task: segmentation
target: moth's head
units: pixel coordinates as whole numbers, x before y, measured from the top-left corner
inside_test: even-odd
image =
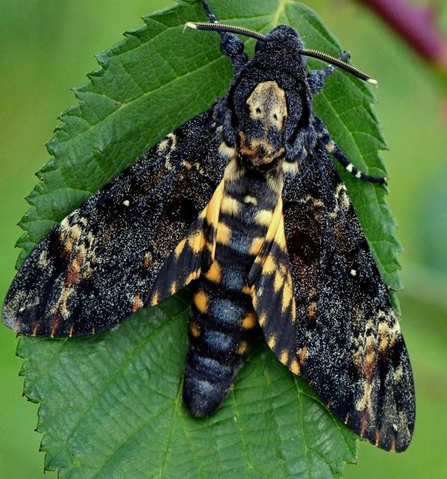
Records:
[[[271,64],[279,63],[283,66],[289,65],[291,68],[296,67],[297,62],[303,69],[307,62],[306,57],[301,55],[301,52],[304,51],[304,45],[298,33],[293,27],[286,25],[279,25],[272,30],[267,34],[257,39],[254,58],[261,62]]]

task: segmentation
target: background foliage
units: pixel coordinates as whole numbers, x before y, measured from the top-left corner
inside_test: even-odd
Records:
[[[399,223],[399,235],[407,253],[401,257],[405,290],[400,296],[403,313],[403,326],[415,371],[418,400],[418,413],[416,435],[410,449],[403,455],[389,455],[366,444],[360,445],[359,466],[346,468],[346,477],[423,477],[428,470],[431,477],[443,477],[447,466],[443,448],[447,431],[444,407],[447,397],[447,371],[444,353],[447,333],[445,321],[447,305],[442,292],[446,285],[446,186],[447,168],[443,149],[445,137],[445,120],[441,115],[442,94],[428,68],[366,11],[348,3],[334,14],[333,2],[320,1],[311,3],[344,45],[351,51],[355,64],[379,80],[379,104],[377,108],[392,153],[385,155],[390,176],[390,204]],[[33,2],[25,5],[2,1],[0,56],[2,77],[0,120],[0,152],[2,160],[0,220],[2,228],[0,288],[3,296],[13,276],[17,251],[11,249],[21,231],[14,225],[28,208],[22,199],[36,184],[31,172],[40,168],[49,159],[42,145],[50,138],[57,114],[75,101],[67,86],[85,83],[85,73],[97,69],[91,53],[101,51],[120,40],[118,32],[141,24],[137,17],[147,12],[147,1],[134,1],[131,6],[117,2],[67,1],[61,4]],[[23,381],[16,376],[21,362],[14,357],[16,343],[13,333],[0,328],[0,361],[2,372],[0,401],[0,477],[41,477],[43,455],[36,453],[41,437],[32,431],[36,423],[36,409],[19,399]]]

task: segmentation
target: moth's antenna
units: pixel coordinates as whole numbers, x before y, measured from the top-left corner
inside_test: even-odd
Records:
[[[377,84],[377,81],[353,66],[340,59],[319,51],[309,49],[300,49],[299,51],[301,55],[311,57],[322,60],[328,63],[338,67],[352,74],[362,80],[369,83]]]
[[[267,37],[253,30],[248,29],[241,27],[226,24],[218,23],[207,23],[193,22],[189,22],[185,24],[185,28],[193,28],[193,29],[210,31],[225,32],[238,34],[253,38],[262,41],[266,41]]]
[[[259,41],[266,42],[268,41],[268,37],[253,30],[231,25],[218,23],[211,23],[189,22],[185,24],[185,28],[191,28],[199,30],[234,33],[253,38]],[[310,49],[299,49],[299,54],[305,56],[311,57],[322,60],[326,62],[342,69],[362,80],[369,83],[377,84],[377,81],[359,70],[353,66],[338,58],[332,56],[325,53]]]

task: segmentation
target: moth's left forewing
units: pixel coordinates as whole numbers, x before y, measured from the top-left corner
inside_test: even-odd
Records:
[[[284,207],[286,238],[297,308],[295,347],[301,373],[306,377],[324,403],[341,419],[360,435],[384,449],[403,450],[409,445],[414,425],[414,387],[408,355],[398,322],[392,308],[387,288],[384,284],[346,190],[331,160],[322,148],[317,150],[302,162],[299,173],[286,184]]]
[[[217,156],[218,143],[215,133],[214,110],[210,109],[194,118],[167,136],[116,178],[108,183],[65,219],[32,251],[15,278],[6,298],[3,310],[3,320],[10,327],[23,334],[42,336],[76,336],[109,329],[148,303],[154,282],[167,257],[186,233],[209,199],[220,180],[224,166]]]

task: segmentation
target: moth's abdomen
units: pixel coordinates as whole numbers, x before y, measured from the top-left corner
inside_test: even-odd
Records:
[[[215,411],[226,396],[251,346],[254,329],[257,323],[257,318],[254,312],[249,288],[247,284],[248,273],[254,261],[255,257],[249,246],[252,241],[253,232],[260,228],[253,224],[249,218],[224,212],[220,206],[219,223],[212,228],[216,233],[215,241],[208,246],[212,249],[215,244],[213,259],[209,267],[194,284],[194,299],[190,314],[189,331],[189,348],[186,361],[183,394],[185,404],[192,416],[200,417],[210,414]],[[222,204],[228,203],[230,196],[224,196]],[[266,234],[260,230],[258,234]],[[240,213],[240,207],[235,209]]]
[[[253,307],[252,290],[249,280],[249,274],[260,251],[265,245],[268,229],[281,192],[282,178],[272,183],[262,175],[244,170],[234,159],[225,170],[224,179],[207,207],[204,230],[206,244],[201,276],[194,282],[194,303],[190,312],[189,347],[186,364],[183,396],[186,406],[192,415],[198,417],[207,415],[215,411],[227,394],[250,349],[258,320]]]
[[[250,296],[244,293],[225,289],[221,284],[217,284],[203,276],[195,283],[194,302],[190,312],[189,335],[189,348],[186,362],[183,395],[186,406],[191,414],[196,417],[202,417],[215,411],[225,397],[251,346],[254,327],[257,323]]]

